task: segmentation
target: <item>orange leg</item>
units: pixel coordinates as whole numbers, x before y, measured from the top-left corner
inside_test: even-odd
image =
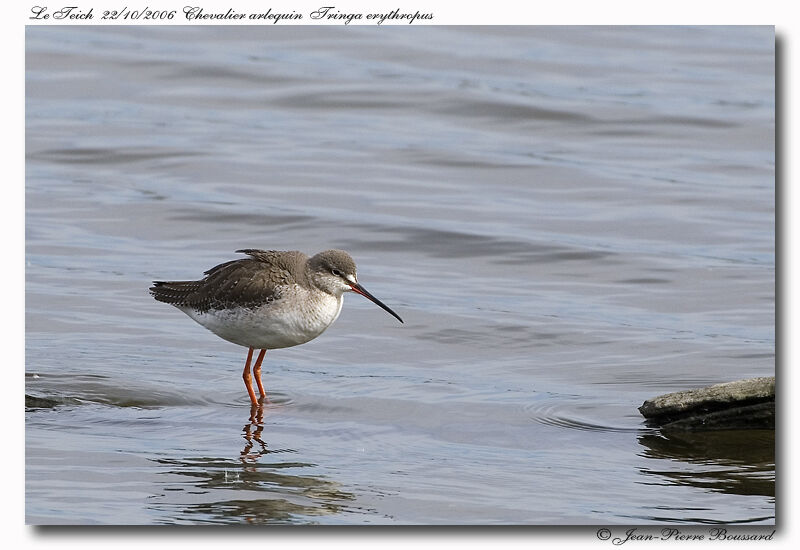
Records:
[[[243,375],[243,379],[250,398],[253,405],[257,405],[258,404],[251,382],[250,366],[252,358],[253,350],[250,346],[248,353],[246,364],[244,368]]]
[[[267,349],[261,349],[255,364],[253,368],[253,373],[262,399],[266,397],[266,393],[263,386],[261,378],[261,366]]]

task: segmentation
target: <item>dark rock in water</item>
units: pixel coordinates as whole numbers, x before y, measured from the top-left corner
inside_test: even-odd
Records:
[[[688,430],[757,429],[774,429],[775,421],[775,377],[762,377],[714,385],[703,388],[667,394],[645,401],[638,411],[651,423],[665,429]]]
[[[60,402],[52,399],[44,398],[25,394],[25,406],[26,410],[49,408],[53,408],[61,404]]]

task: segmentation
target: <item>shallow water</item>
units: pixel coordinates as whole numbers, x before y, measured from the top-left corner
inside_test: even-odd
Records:
[[[774,373],[774,36],[772,27],[137,27],[28,27],[26,31],[26,517],[33,524],[170,524],[211,523],[434,524],[775,523],[774,435],[762,431],[667,435],[646,427],[636,408],[648,397],[703,385]],[[300,347],[268,352],[264,377],[271,401],[253,417],[240,376],[245,350],[217,338],[146,292],[152,279],[191,279],[245,247],[317,251],[334,247],[349,250],[359,263],[359,281],[404,318],[403,325],[359,296],[348,296],[340,319],[320,338]]]

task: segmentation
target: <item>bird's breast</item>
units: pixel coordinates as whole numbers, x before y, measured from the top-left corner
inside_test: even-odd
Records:
[[[273,349],[290,347],[305,343],[317,337],[329,327],[339,316],[343,302],[343,297],[338,297],[316,290],[312,291],[297,285],[293,285],[282,288],[276,299],[263,305],[252,307],[232,307],[201,312],[182,308],[184,312],[200,324],[222,338],[240,345],[260,349]]]

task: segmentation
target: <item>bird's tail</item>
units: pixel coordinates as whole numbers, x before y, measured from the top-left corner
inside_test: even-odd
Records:
[[[154,281],[153,286],[149,288],[151,295],[158,301],[178,306],[183,305],[190,301],[190,297],[200,288],[200,282],[196,281]]]

